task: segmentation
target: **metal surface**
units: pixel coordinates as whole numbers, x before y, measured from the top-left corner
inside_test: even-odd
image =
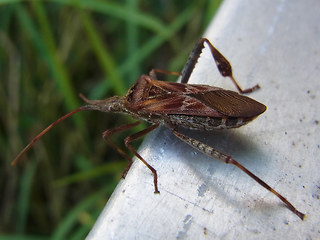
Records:
[[[238,169],[201,154],[176,138],[170,131],[162,127],[147,137],[138,152],[157,170],[160,194],[154,194],[153,179],[151,172],[137,159],[125,179],[121,181],[87,238],[91,240],[96,239],[320,239],[320,179],[319,175],[320,163],[320,123],[319,99],[320,80],[320,3],[316,0],[301,1],[297,0],[271,0],[255,1],[229,0],[224,3],[205,35],[226,56],[233,66],[234,75],[243,88],[259,83],[262,88],[249,96],[267,105],[267,111],[251,123],[238,129],[218,132],[201,132],[187,131],[188,135],[203,141],[232,156],[286,197],[299,210],[306,213],[306,219],[302,221],[290,211],[272,194],[263,188]],[[206,48],[191,82],[222,86],[229,89],[235,89],[230,81],[221,78]]]

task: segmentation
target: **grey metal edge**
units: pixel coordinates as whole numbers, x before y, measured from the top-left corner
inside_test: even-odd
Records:
[[[269,107],[266,112],[251,123],[238,129],[215,132],[202,132],[188,131],[188,134],[211,145],[224,152],[230,154],[238,161],[281,193],[301,211],[307,214],[303,222],[295,215],[277,198],[238,169],[204,155],[179,140],[163,126],[147,136],[138,152],[157,170],[160,194],[154,194],[152,173],[136,158],[125,180],[121,181],[88,236],[88,240],[101,239],[320,239],[320,166],[319,151],[320,139],[319,135],[320,43],[320,2],[316,0],[265,0],[259,1],[237,0],[226,0],[223,4],[215,18],[204,35],[226,56],[233,66],[234,76],[243,87],[250,87],[259,82],[261,89],[249,95]],[[205,49],[190,82],[219,86],[228,89],[235,89],[230,81],[220,76],[207,49]]]

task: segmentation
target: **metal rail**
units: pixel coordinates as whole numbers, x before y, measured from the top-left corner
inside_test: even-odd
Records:
[[[319,239],[320,213],[320,182],[319,178],[320,160],[320,121],[320,86],[319,82],[320,70],[320,27],[320,3],[316,0],[303,1],[297,0],[266,0],[258,1],[226,0],[205,34],[211,41],[232,64],[235,77],[244,89],[259,83],[262,88],[249,96],[267,105],[268,111],[248,125],[237,129],[218,132],[200,132],[188,131],[188,134],[230,155],[281,193],[301,211],[307,214],[305,221],[301,220],[284,206],[275,196],[263,188],[238,169],[201,154],[176,138],[168,129],[161,128],[150,134],[139,149],[139,153],[157,170],[160,194],[154,194],[153,177],[150,171],[139,160],[135,160],[125,179],[121,181],[88,236],[88,240],[107,239]],[[205,49],[190,82],[220,86],[227,89],[235,89],[230,81],[221,77],[216,69],[209,52]]]

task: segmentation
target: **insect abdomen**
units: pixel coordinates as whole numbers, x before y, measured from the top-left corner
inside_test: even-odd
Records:
[[[243,118],[225,117],[227,118],[215,117],[196,116],[177,114],[173,114],[175,115],[168,115],[170,123],[170,124],[179,126],[190,129],[205,130],[225,129],[232,128],[236,128],[246,124],[254,119],[255,118]]]

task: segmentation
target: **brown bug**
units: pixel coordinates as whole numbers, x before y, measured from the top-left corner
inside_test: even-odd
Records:
[[[209,46],[211,53],[222,76],[231,78],[240,93],[249,93],[259,88],[258,84],[248,89],[242,90],[233,77],[231,65],[225,57],[205,38],[201,38],[195,46],[182,73],[177,73],[154,69],[147,75],[142,75],[124,97],[116,96],[103,100],[89,100],[82,95],[80,96],[87,104],[67,114],[54,122],[33,139],[20,153],[12,163],[14,165],[35,142],[55,125],[72,115],[83,110],[97,110],[103,112],[113,112],[126,113],[139,120],[133,123],[124,125],[108,130],[103,133],[103,137],[111,147],[118,151],[129,163],[122,176],[125,177],[132,163],[132,159],[122,150],[109,139],[112,134],[132,128],[138,125],[142,119],[152,124],[145,129],[125,138],[125,146],[149,168],[153,174],[155,193],[159,193],[157,182],[157,171],[143,159],[135,150],[130,143],[152,131],[162,123],[172,130],[173,134],[196,149],[210,156],[218,159],[228,164],[232,164],[239,168],[260,184],[278,197],[293,212],[303,220],[305,215],[297,210],[289,201],[231,157],[199,141],[185,135],[179,132],[179,127],[190,129],[205,130],[236,128],[246,124],[254,119],[266,110],[266,106],[248,97],[241,95],[236,92],[206,85],[187,84],[200,55],[205,43]],[[182,75],[181,79],[181,83],[174,83],[161,81],[157,80],[156,73]]]

